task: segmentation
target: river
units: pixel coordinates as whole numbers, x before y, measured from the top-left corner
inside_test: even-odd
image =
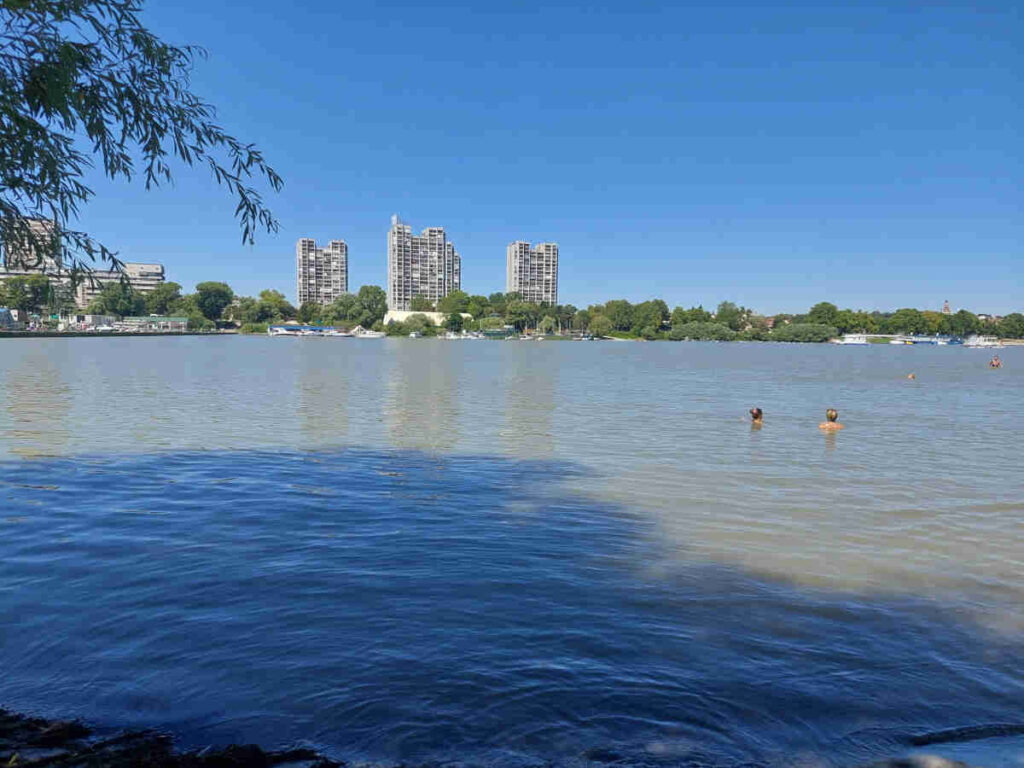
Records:
[[[0,340],[0,707],[52,717],[79,717],[103,727],[150,726],[168,729],[186,746],[241,741],[273,746],[301,741],[347,761],[534,766],[552,764],[851,765],[912,751],[908,738],[947,729],[1024,721],[1024,491],[1019,430],[1024,393],[1024,348],[1000,350],[1005,367],[990,371],[987,352],[963,348],[689,343],[519,343],[243,337]],[[996,766],[1022,765],[1024,739],[1006,737],[929,747],[928,751]],[[845,431],[824,435],[816,428],[828,407],[838,408]],[[745,412],[756,404],[766,412],[763,429],[752,429]]]

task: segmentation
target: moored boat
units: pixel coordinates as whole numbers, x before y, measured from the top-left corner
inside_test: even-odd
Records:
[[[862,333],[854,333],[852,334],[845,334],[841,337],[837,338],[831,340],[831,343],[842,345],[865,345],[869,344],[867,335]]]
[[[964,347],[975,348],[999,348],[1004,346],[1001,340],[994,336],[979,335],[975,334],[967,338],[963,343]]]
[[[365,339],[371,339],[382,338],[386,336],[385,332],[368,330],[361,326],[357,326],[351,331],[351,335],[356,338]]]

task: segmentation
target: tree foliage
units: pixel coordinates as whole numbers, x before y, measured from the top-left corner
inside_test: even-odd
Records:
[[[437,311],[447,314],[456,313],[467,312],[470,298],[466,293],[456,290],[441,299],[437,302]]]
[[[768,340],[782,342],[824,342],[838,335],[837,327],[818,323],[793,323],[774,330]]]
[[[830,326],[836,326],[839,313],[837,306],[829,302],[820,302],[812,307],[807,314],[807,322],[817,324],[822,324]]]
[[[724,324],[715,322],[690,322],[673,328],[670,333],[670,338],[674,340],[703,340],[728,341],[736,338],[736,332]]]
[[[169,315],[181,299],[181,286],[175,282],[167,282],[161,284],[144,295],[146,313],[158,315]]]
[[[49,302],[51,290],[47,279],[44,275],[14,276],[0,283],[0,307],[15,309],[24,312],[41,312]]]
[[[88,310],[91,314],[108,315],[120,317],[141,315],[145,313],[145,299],[141,294],[134,291],[126,281],[119,281],[105,285],[99,295],[89,303]]]
[[[196,284],[195,302],[200,313],[208,320],[215,322],[221,318],[224,310],[234,300],[234,294],[231,288],[226,283],[213,281]]]
[[[283,182],[254,146],[234,138],[215,122],[215,108],[191,91],[190,73],[202,50],[191,46],[176,47],[161,40],[141,23],[142,0],[0,0],[0,240],[29,267],[37,267],[48,257],[73,275],[98,259],[121,267],[113,251],[73,226],[82,208],[95,194],[84,182],[85,172],[96,163],[109,178],[131,181],[140,176],[147,189],[172,180],[172,164],[203,165],[237,199],[236,212],[244,242],[251,243],[258,228],[276,232],[278,224],[253,185],[260,178],[276,192]],[[32,220],[50,221],[49,227],[33,226]]]
[[[611,334],[615,329],[611,321],[605,315],[598,315],[589,322],[589,329],[592,335],[596,337],[605,337]]]

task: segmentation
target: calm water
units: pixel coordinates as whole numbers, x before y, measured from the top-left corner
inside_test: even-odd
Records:
[[[1024,488],[1019,414],[1024,401],[1024,349],[1003,349],[1004,369],[987,369],[988,352],[961,349],[734,344],[528,343],[237,338],[0,341],[0,706],[51,716],[79,716],[104,726],[149,725],[169,728],[186,744],[253,740],[270,746],[302,740],[346,760],[528,765],[618,761],[625,765],[853,764],[908,751],[908,734],[1024,719]],[[988,765],[1024,765],[1024,739],[998,738],[929,752],[983,758]],[[833,404],[848,428],[828,437],[815,427]],[[743,417],[752,404],[765,408],[766,425],[754,432]]]

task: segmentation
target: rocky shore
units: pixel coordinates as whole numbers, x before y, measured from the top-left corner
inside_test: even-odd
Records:
[[[346,765],[307,749],[267,751],[256,745],[234,745],[217,749],[208,748],[198,751],[177,751],[169,735],[151,731],[128,731],[106,738],[99,737],[78,721],[51,721],[23,716],[0,709],[0,768],[342,768]],[[876,762],[861,768],[971,768],[966,764],[931,755],[915,755]],[[617,754],[583,754],[585,763],[601,766],[613,765],[622,760]],[[950,732],[944,732],[932,741],[960,741],[971,736]],[[1024,730],[1019,726],[995,726],[1002,729]]]
[[[342,764],[328,759],[310,750],[301,749],[273,752],[268,752],[255,745],[233,746],[215,750],[209,749],[196,752],[180,752],[174,749],[172,738],[164,734],[144,731],[127,732],[108,738],[99,738],[79,722],[50,721],[25,717],[0,709],[0,766],[7,768],[152,768],[339,768]]]

